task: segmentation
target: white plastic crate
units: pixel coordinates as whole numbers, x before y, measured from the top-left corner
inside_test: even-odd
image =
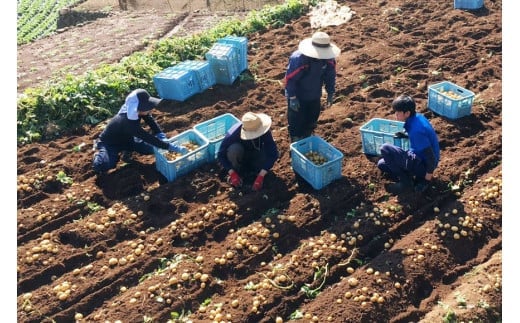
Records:
[[[333,181],[341,177],[341,173],[343,154],[333,146],[318,136],[311,136],[290,144],[291,160],[293,170],[306,180],[314,189],[319,190],[329,184]],[[318,154],[326,159],[326,162],[320,165],[316,164],[307,157],[308,152],[313,152]]]
[[[408,138],[397,138],[394,136],[397,131],[404,131],[404,122],[393,120],[377,118],[374,118],[362,126],[360,128],[363,153],[367,155],[379,156],[381,155],[380,151],[381,147],[385,142],[400,147],[405,150],[408,150],[410,145]]]
[[[168,139],[168,142],[177,142],[177,144],[186,146],[187,143],[194,143],[198,145],[198,148],[174,160],[169,160],[164,154],[168,151],[154,147],[154,152],[156,160],[156,169],[170,182],[174,181],[177,178],[190,172],[199,167],[208,161],[208,147],[209,143],[208,140],[192,129],[189,129],[173,137]]]
[[[474,98],[474,93],[455,84],[447,81],[428,86],[428,108],[434,112],[450,119],[456,119],[465,116],[470,115]]]
[[[194,130],[199,132],[201,135],[207,139],[209,143],[208,152],[208,159],[210,162],[216,160],[220,146],[228,130],[235,124],[240,122],[240,120],[230,113],[227,113],[222,115],[200,123],[194,126]]]

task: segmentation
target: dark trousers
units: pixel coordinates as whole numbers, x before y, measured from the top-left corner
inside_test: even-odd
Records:
[[[381,171],[390,175],[396,181],[416,178],[420,179],[424,178],[426,171],[425,165],[420,157],[411,151],[406,151],[399,147],[386,143],[381,146],[381,153],[382,157],[378,162],[377,166]]]
[[[265,155],[262,151],[258,150],[245,150],[243,145],[238,142],[230,145],[227,150],[226,155],[233,167],[239,174],[243,175],[248,172],[254,173],[258,173],[262,168],[263,164],[265,160]]]
[[[150,155],[154,153],[154,147],[142,141],[138,142],[134,141],[125,145],[108,145],[101,141],[97,143],[97,151],[94,156],[93,164],[93,168],[95,172],[106,172],[111,169],[115,168],[120,158],[119,153],[123,151],[134,151],[140,154],[145,155]]]
[[[316,100],[304,101],[300,101],[299,111],[297,112],[289,108],[289,99],[288,102],[288,110],[287,114],[288,122],[288,128],[289,134],[291,138],[297,138],[301,139],[311,136],[315,128],[316,128],[321,109],[321,105],[320,98]]]

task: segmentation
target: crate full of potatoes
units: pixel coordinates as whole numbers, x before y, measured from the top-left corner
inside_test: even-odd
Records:
[[[184,155],[166,150],[154,148],[155,157],[156,159],[156,169],[170,182],[174,181],[175,179],[192,171],[199,167],[208,161],[208,140],[192,129],[184,131],[180,134],[168,139],[168,142],[174,142],[178,145],[186,147],[189,151]]]
[[[290,148],[292,167],[294,171],[306,180],[314,189],[319,190],[329,184],[333,181],[341,177],[341,173],[343,154],[337,149],[319,136],[311,136],[290,144]]]
[[[446,81],[428,86],[428,108],[434,112],[449,119],[457,119],[471,114],[472,106],[475,94],[468,90],[449,81]]]

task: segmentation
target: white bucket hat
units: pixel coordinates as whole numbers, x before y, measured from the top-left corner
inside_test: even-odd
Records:
[[[266,133],[270,128],[272,121],[270,117],[267,114],[259,113],[248,112],[243,115],[242,120],[241,139],[246,140],[256,139]]]
[[[161,99],[153,97],[144,89],[137,89],[128,94],[125,100],[125,104],[121,108],[118,114],[127,113],[127,118],[130,120],[138,120],[139,117],[138,114],[139,111],[145,112],[150,110],[154,108],[161,103]]]
[[[307,38],[303,40],[299,43],[298,49],[306,56],[315,58],[320,59],[331,59],[337,57],[341,51],[335,44],[331,43],[329,35],[323,32],[315,32],[311,38]]]

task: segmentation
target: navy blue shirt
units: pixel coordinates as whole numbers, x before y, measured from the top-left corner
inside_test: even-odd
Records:
[[[304,55],[297,49],[290,57],[288,66],[285,77],[286,97],[292,97],[296,96],[299,100],[308,101],[321,99],[322,93],[322,88],[324,85],[328,94],[332,94],[335,90],[336,72],[336,63],[335,59],[318,59],[309,57]]]
[[[232,169],[232,165],[227,158],[227,148],[234,143],[238,142],[242,143],[244,150],[244,154],[248,154],[248,151],[258,150],[264,153],[265,159],[264,164],[262,168],[268,171],[272,168],[279,156],[278,150],[273,138],[270,130],[261,136],[251,140],[245,140],[241,139],[240,135],[242,127],[242,123],[238,122],[228,130],[221,144],[217,157],[221,165],[227,171]]]
[[[142,139],[144,142],[163,149],[168,149],[169,143],[161,141],[153,135],[143,129],[140,124],[142,118],[150,128],[153,134],[161,133],[161,129],[155,120],[150,114],[141,116],[136,120],[129,120],[126,113],[119,113],[111,119],[106,127],[100,135],[100,140],[106,144],[116,146],[125,146],[132,143],[135,137]]]

